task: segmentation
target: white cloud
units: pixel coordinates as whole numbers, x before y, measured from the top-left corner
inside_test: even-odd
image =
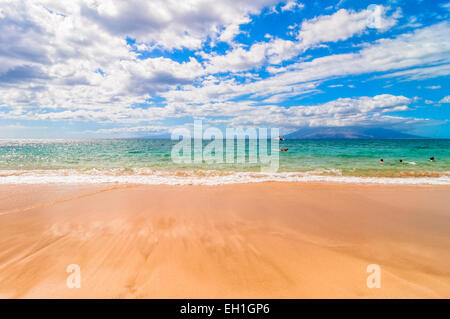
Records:
[[[403,34],[393,39],[380,39],[373,44],[367,45],[357,53],[338,54],[317,58],[309,62],[295,63],[288,66],[287,71],[276,76],[286,79],[290,77],[295,78],[297,82],[311,81],[333,77],[360,74],[372,72],[384,72],[421,66],[422,67],[440,65],[440,66],[428,71],[431,73],[435,72],[437,76],[441,76],[449,71],[448,65],[450,62],[450,43],[447,39],[450,32],[450,22],[444,22],[432,26],[417,30],[411,33]],[[409,70],[400,72],[411,72]]]
[[[345,40],[355,35],[360,34],[369,28],[376,29],[380,31],[385,31],[397,23],[398,13],[387,17],[388,8],[381,5],[371,5],[365,10],[357,12],[350,10],[342,9],[331,15],[324,15],[308,20],[303,21],[298,34],[298,38],[306,49],[320,43],[329,42],[335,42]]]
[[[303,85],[301,90],[295,92],[299,95],[312,92],[305,89],[307,84],[332,78],[374,72],[382,72],[387,73],[382,77],[404,77],[409,80],[417,78],[428,78],[450,74],[450,43],[446,41],[447,35],[450,31],[450,23],[446,22],[401,35],[393,39],[381,39],[370,45],[365,45],[359,52],[326,56],[307,62],[296,63],[280,68],[267,69],[276,75],[247,84],[238,84],[231,80],[222,80],[218,78],[213,81],[206,81],[196,87],[188,86],[180,90],[167,92],[162,95],[170,102],[179,101],[193,101],[206,103],[219,97],[222,101],[228,98],[233,98],[238,95],[253,94],[258,91],[264,92],[268,95],[291,93],[293,88]],[[252,58],[253,67],[261,65],[264,61],[266,47],[261,44],[259,53],[255,52],[246,59],[240,58],[235,60],[240,63],[228,64],[232,60],[223,58],[225,62],[217,65],[216,70],[222,70],[231,69],[237,71],[248,67],[250,58]],[[412,68],[412,69],[394,72],[394,70]],[[216,71],[210,65],[209,72]]]
[[[230,41],[237,31],[240,24],[248,22],[249,15],[258,13],[265,7],[271,6],[278,2],[274,0],[252,0],[239,2],[223,0],[212,1],[204,0],[188,0],[184,1],[166,0],[141,1],[137,0],[123,1],[105,1],[85,0],[78,3],[80,14],[90,22],[96,24],[113,35],[128,36],[135,38],[140,42],[154,43],[159,46],[169,49],[185,47],[191,49],[200,48],[202,43],[207,37],[216,38],[220,36],[221,31],[225,30],[225,35],[220,39]],[[53,6],[57,7],[64,12],[64,8],[52,1]]]
[[[240,33],[240,29],[239,25],[248,22],[250,22],[250,19],[246,19],[248,20],[242,20],[241,23],[232,24],[223,29],[225,30],[224,31],[223,30],[218,38],[218,40],[223,42],[232,43],[235,36]]]
[[[294,41],[271,37],[245,48],[233,42],[233,49],[223,55],[208,54],[198,51],[203,60],[192,57],[183,63],[164,57],[140,59],[139,52],[157,46],[168,49],[178,47],[199,48],[209,36],[215,41],[232,42],[240,30],[239,24],[249,22],[249,14],[257,13],[265,6],[273,5],[276,1],[262,0],[237,3],[222,0],[213,8],[203,0],[188,2],[142,2],[132,1],[124,8],[124,2],[73,1],[63,5],[56,1],[32,2],[1,1],[0,36],[0,119],[65,121],[70,120],[130,124],[137,126],[106,129],[99,134],[153,131],[161,132],[166,128],[156,125],[141,125],[169,118],[195,116],[230,122],[238,125],[269,123],[288,126],[356,123],[367,124],[383,121],[390,123],[403,123],[416,120],[387,116],[387,112],[407,110],[410,103],[408,98],[385,95],[338,100],[314,106],[295,106],[290,109],[277,105],[287,100],[298,105],[301,97],[321,92],[318,86],[327,79],[372,72],[383,72],[385,77],[404,77],[408,79],[450,75],[450,44],[447,40],[450,29],[448,21],[390,39],[383,39],[357,48],[358,52],[333,55],[312,59],[298,56],[308,48],[322,43],[343,40],[372,28],[382,31],[396,23],[396,16],[387,16],[387,7],[377,6],[358,12],[342,10],[334,14],[306,21],[301,26],[300,39]],[[266,79],[247,70],[263,68],[272,73]],[[128,46],[125,36],[136,37],[136,44]],[[295,64],[284,63],[295,58]],[[235,74],[218,75],[230,71]]]
[[[280,68],[280,72],[266,79],[256,79],[248,83],[238,83],[233,79],[227,79],[219,77],[210,77],[196,86],[188,85],[176,90],[172,90],[162,94],[169,105],[177,105],[186,111],[186,115],[190,113],[211,115],[218,114],[231,116],[233,123],[255,120],[257,124],[265,119],[274,120],[282,110],[271,105],[272,109],[277,110],[275,114],[265,114],[261,117],[243,112],[247,108],[256,105],[260,106],[260,112],[266,108],[260,105],[280,102],[289,98],[293,98],[318,92],[317,86],[323,81],[331,78],[375,72],[391,72],[395,70],[421,66],[421,72],[426,72],[428,77],[439,76],[448,69],[445,64],[437,67],[426,67],[427,64],[433,65],[449,62],[450,43],[448,46],[444,41],[450,29],[450,24],[446,22],[401,35],[393,39],[382,39],[370,45],[366,45],[357,53],[334,55],[313,59],[312,61],[296,63]],[[367,123],[371,120],[388,119],[398,124],[402,121],[402,117],[389,117],[383,113],[391,111],[400,111],[408,109],[408,100],[397,100],[387,96],[382,96],[384,102],[394,101],[392,109],[386,108],[373,114],[370,118],[356,114],[341,114],[335,119],[335,112],[338,108],[330,108],[328,123],[335,124],[339,122],[358,122]],[[400,76],[399,72],[409,72],[408,77],[418,72],[415,68],[410,70],[388,73],[384,76]],[[236,103],[235,98],[245,96],[246,100]],[[370,105],[370,103],[363,99],[359,105]],[[326,120],[320,117],[317,121],[323,124]],[[282,116],[282,122],[287,119]],[[221,109],[226,108],[227,112]]]
[[[372,6],[367,9],[359,12],[349,11],[343,9],[332,15],[326,16],[320,16],[311,20],[307,20],[302,23],[299,35],[299,41],[293,41],[270,37],[270,41],[256,43],[250,46],[248,50],[242,47],[235,48],[222,55],[211,55],[201,54],[207,60],[207,71],[211,73],[224,72],[230,71],[237,72],[261,67],[264,65],[279,64],[284,61],[292,59],[305,51],[310,47],[317,46],[324,42],[335,42],[347,39],[354,35],[362,32],[368,28],[373,28],[383,31],[392,26],[396,23],[396,16],[387,17],[386,13],[388,9],[382,6]]]
[[[450,95],[448,96],[447,96],[443,98],[438,102],[440,103],[450,103]]]
[[[165,126],[149,125],[144,126],[120,127],[103,129],[99,129],[94,131],[86,131],[83,133],[92,134],[107,135],[111,135],[118,136],[116,135],[127,136],[135,136],[137,133],[142,134],[142,133],[150,135],[148,136],[156,135],[160,135],[169,133],[170,127]]]
[[[204,74],[204,68],[193,58],[186,62],[181,63],[162,57],[140,60],[127,44],[124,38],[111,35],[96,24],[90,23],[77,12],[77,3],[71,3],[65,10],[63,15],[37,2],[3,2],[0,39],[0,107],[19,109],[25,114],[27,109],[32,109],[38,118],[39,108],[55,109],[114,110],[131,108],[134,104],[143,103],[155,92],[177,85],[189,83]],[[55,112],[54,117],[66,118],[71,115],[76,119],[87,117],[83,112],[74,113],[68,111],[65,113]],[[101,10],[113,15],[113,8],[107,6]],[[49,1],[48,6],[54,9]]]
[[[284,4],[281,8],[281,10],[282,12],[287,11],[293,11],[295,10],[304,8],[304,4],[296,1],[294,0],[290,0]]]
[[[428,67],[419,67],[407,70],[390,73],[380,76],[374,78],[390,78],[395,77],[403,81],[420,80],[424,80],[437,77],[446,76],[450,74],[450,64],[445,64],[441,65]],[[440,61],[435,61],[438,62]]]
[[[229,72],[237,72],[252,69],[256,67],[259,67],[265,63],[266,59],[266,43],[258,43],[251,46],[251,47],[248,51],[241,47],[235,49],[229,52],[225,55],[203,55],[203,59],[207,59],[206,68],[208,73]]]
[[[211,77],[203,81],[200,86],[187,85],[183,86],[182,90],[170,90],[161,94],[166,100],[168,104],[177,103],[206,104],[220,102],[224,102],[235,99],[242,96],[247,96],[248,103],[255,103],[254,100],[259,101],[265,99],[261,104],[265,103],[268,99],[276,95],[280,97],[292,97],[304,95],[310,93],[317,92],[317,87],[319,82],[298,83],[290,81],[286,81],[276,78],[270,78],[262,80],[251,81],[247,83],[240,83],[233,79],[227,79]]]
[[[273,106],[256,106],[242,112],[231,120],[232,125],[238,126],[253,125],[276,126],[288,128],[293,128],[303,126],[342,126],[355,125],[394,124],[399,125],[407,123],[410,124],[421,122],[419,119],[406,118],[390,116],[384,113],[395,111],[406,111],[412,100],[402,96],[382,95],[371,97],[361,97],[356,99],[348,98],[341,98],[324,104],[309,106],[295,106],[288,108]]]
[[[278,64],[283,61],[288,60],[298,55],[302,49],[297,42],[275,38],[274,38],[267,42],[261,42],[253,44],[248,51],[241,47],[236,48],[228,52],[224,55],[209,55],[203,54],[202,56],[207,62],[205,63],[206,69],[208,73],[228,72],[237,72],[259,68],[266,64]]]

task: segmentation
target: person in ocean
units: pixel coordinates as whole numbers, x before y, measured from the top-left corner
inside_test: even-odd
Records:
[[[401,159],[399,159],[399,162],[402,163],[404,161]]]
[[[287,152],[288,150],[288,148],[282,149],[284,148],[280,147],[280,151],[283,152]]]
[[[430,157],[430,162],[434,162],[435,160],[435,158],[434,157]]]
[[[383,164],[384,164],[384,160],[382,159],[380,159],[380,163]]]

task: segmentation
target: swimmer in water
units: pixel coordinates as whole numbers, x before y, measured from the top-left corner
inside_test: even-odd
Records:
[[[435,160],[435,158],[434,157],[430,157],[430,162],[434,162]]]
[[[383,164],[384,164],[384,160],[382,159],[380,159],[380,163]]]
[[[404,161],[401,159],[399,159],[399,162],[402,163]]]
[[[288,148],[282,149],[284,148],[280,147],[280,151],[283,152],[287,152],[288,150]]]

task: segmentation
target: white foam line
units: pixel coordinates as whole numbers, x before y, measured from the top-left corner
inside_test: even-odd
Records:
[[[111,183],[125,184],[182,185],[216,185],[246,183],[271,182],[323,182],[365,184],[391,184],[414,185],[428,184],[435,185],[450,185],[450,177],[446,176],[438,177],[368,177],[342,176],[330,176],[312,175],[296,173],[259,173],[237,172],[229,175],[221,176],[186,176],[162,175],[158,174],[150,175],[99,175],[77,174],[64,175],[50,174],[40,174],[36,175],[30,174],[11,176],[4,176],[0,177],[0,184],[88,184]]]

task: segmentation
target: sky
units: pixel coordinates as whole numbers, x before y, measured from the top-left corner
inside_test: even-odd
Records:
[[[286,1],[264,0],[239,1],[225,0],[155,0],[149,1],[73,0],[69,1],[53,0],[0,0],[0,138],[110,138],[164,136],[176,127],[191,127],[195,119],[202,120],[204,127],[277,127],[284,134],[306,127],[329,126],[356,126],[381,127],[433,138],[450,138],[450,19],[450,1],[404,0],[368,1],[362,0]]]

